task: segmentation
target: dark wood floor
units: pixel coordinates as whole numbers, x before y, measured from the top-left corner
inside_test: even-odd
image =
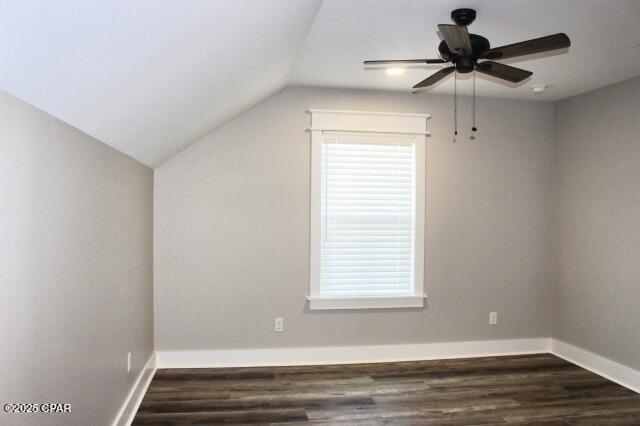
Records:
[[[552,355],[535,355],[392,363],[292,367],[158,370],[134,420],[133,425],[204,425],[224,423],[238,423],[375,425],[379,424],[422,425],[640,425],[640,395]]]

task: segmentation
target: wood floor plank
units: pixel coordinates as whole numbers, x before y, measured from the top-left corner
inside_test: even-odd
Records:
[[[143,401],[140,407],[139,411],[145,413],[149,412],[164,413],[173,411],[186,412],[238,410],[250,410],[270,408],[326,408],[341,406],[363,406],[375,404],[374,400],[368,395],[356,396],[341,396],[327,395],[309,398],[299,397],[280,398],[258,397],[239,399],[226,399],[222,400],[210,399],[204,399],[183,401]]]
[[[160,426],[171,425],[198,426],[210,424],[254,424],[308,420],[304,409],[279,409],[277,410],[254,410],[232,411],[198,412],[147,413],[136,416],[133,423],[135,425],[149,425]]]
[[[366,364],[245,368],[162,369],[157,371],[135,417],[133,425],[210,425],[227,423],[244,424],[385,425],[485,425],[542,425],[551,426],[582,425],[640,425],[640,395],[550,354]]]

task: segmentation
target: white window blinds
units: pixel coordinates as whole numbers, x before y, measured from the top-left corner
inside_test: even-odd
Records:
[[[323,131],[322,136],[322,157],[320,199],[320,263],[319,296],[330,298],[385,297],[401,297],[415,295],[414,267],[416,212],[416,156],[415,135],[391,134],[370,134],[358,132],[335,132]]]

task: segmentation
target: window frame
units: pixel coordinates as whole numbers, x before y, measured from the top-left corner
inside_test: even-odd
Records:
[[[427,130],[427,122],[430,118],[430,114],[374,112],[313,109],[308,111],[311,115],[311,127],[308,129],[311,135],[311,180],[310,221],[310,280],[308,301],[310,310],[341,309],[404,308],[419,308],[424,306],[424,261],[426,158],[426,138],[431,135]],[[379,133],[413,135],[415,147],[415,171],[416,175],[415,188],[414,267],[413,295],[408,296],[339,298],[320,296],[321,217],[322,148],[323,132],[337,132]]]

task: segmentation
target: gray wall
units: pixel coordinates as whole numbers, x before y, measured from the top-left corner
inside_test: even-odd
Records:
[[[55,402],[72,404],[72,414],[6,414],[0,408],[0,425],[106,425],[113,421],[141,369],[153,351],[152,264],[152,170],[27,104],[0,91],[0,337],[0,399],[2,403]],[[133,352],[133,372],[126,373],[126,353]]]
[[[287,88],[227,124],[155,170],[154,249],[156,350],[168,350],[410,343],[535,337],[549,337],[551,330],[551,186],[553,147],[553,104],[497,99],[478,99],[479,138],[469,142],[469,98],[460,100],[461,137],[452,144],[452,97],[379,92],[299,88]],[[425,289],[429,297],[427,309],[399,310],[309,312],[305,304],[309,282],[309,157],[308,108],[419,112],[432,113],[427,153],[427,218]],[[273,333],[273,317],[285,317],[285,333]],[[488,315],[493,309],[499,312],[499,326],[488,326]]]
[[[558,102],[556,109],[556,154],[554,183],[555,315],[554,337],[640,370],[640,77]]]

